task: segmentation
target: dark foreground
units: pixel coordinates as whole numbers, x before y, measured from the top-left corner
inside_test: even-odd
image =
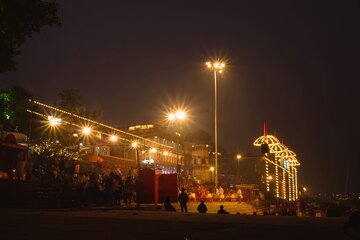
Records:
[[[66,211],[5,209],[0,209],[0,239],[83,239],[87,240],[122,239],[215,239],[317,239],[346,239],[342,228],[347,219],[341,218],[324,218],[257,216],[202,214],[191,213],[187,214],[153,211],[98,210],[71,210]]]

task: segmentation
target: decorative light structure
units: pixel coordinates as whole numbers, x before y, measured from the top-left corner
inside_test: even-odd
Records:
[[[296,201],[298,198],[297,166],[300,166],[300,164],[296,157],[295,153],[282,143],[274,136],[267,134],[267,127],[265,121],[264,126],[264,135],[258,138],[254,141],[253,145],[259,147],[263,145],[263,144],[267,144],[269,148],[269,153],[274,155],[275,161],[267,161],[265,157],[266,191],[270,191],[269,180],[269,162],[273,164],[275,168],[275,175],[276,197],[278,198],[282,195],[283,198],[292,201]],[[283,169],[282,170],[282,194],[280,194],[279,168]]]
[[[262,145],[267,144],[271,153],[277,152],[281,150],[280,142],[275,136],[269,135],[268,134],[267,125],[265,121],[264,123],[264,132],[263,136],[261,136],[254,141],[253,145],[261,147]],[[265,173],[266,189],[269,193],[270,189],[269,172],[269,164],[267,160],[265,160]],[[276,182],[276,194],[277,196],[279,191],[278,188],[278,182]],[[277,167],[275,164],[275,179],[277,179]]]

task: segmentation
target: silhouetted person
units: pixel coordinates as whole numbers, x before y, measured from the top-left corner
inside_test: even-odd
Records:
[[[230,214],[224,210],[224,206],[222,205],[220,205],[220,210],[217,211],[218,214]]]
[[[169,195],[164,202],[164,207],[166,211],[169,211],[176,212],[176,209],[175,208],[171,203]]]
[[[207,208],[207,207],[204,202],[205,201],[200,201],[202,202],[198,205],[197,209],[199,213],[206,213],[208,209]]]
[[[187,203],[189,199],[189,198],[184,188],[182,188],[182,192],[179,195],[178,200],[180,204],[181,208],[181,212],[185,212],[183,211],[187,212]]]

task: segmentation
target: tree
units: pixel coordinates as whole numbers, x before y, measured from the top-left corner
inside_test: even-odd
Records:
[[[35,167],[34,171],[39,173],[45,177],[44,179],[50,180],[51,176],[55,176],[54,172],[58,172],[62,177],[61,179],[68,178],[72,179],[74,172],[74,165],[81,161],[86,154],[86,150],[81,149],[79,145],[69,145],[63,144],[58,141],[44,140],[34,146]],[[66,172],[71,173],[70,176],[67,176]]]
[[[86,153],[78,146],[80,145],[62,145],[62,144],[55,141],[49,140],[45,140],[34,146],[34,151],[37,156],[41,159],[44,160],[48,159],[57,158],[62,159],[66,161],[80,161],[84,155]]]
[[[18,86],[13,87],[7,90],[0,91],[0,111],[1,115],[0,118],[0,122],[3,126],[3,130],[8,131],[12,131],[16,129],[21,132],[28,132],[30,114],[26,110],[31,106],[30,102],[28,101],[32,96],[32,94],[23,88]]]
[[[17,63],[14,59],[20,53],[19,49],[27,37],[31,37],[33,32],[39,32],[41,28],[46,25],[55,26],[61,26],[60,20],[57,14],[59,4],[55,2],[48,2],[40,0],[0,0],[0,72],[15,71]]]

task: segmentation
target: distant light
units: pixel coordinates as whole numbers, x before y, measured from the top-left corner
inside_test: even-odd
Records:
[[[239,154],[237,154],[236,158],[239,160],[243,157]]]
[[[59,143],[59,140],[56,140],[56,143]]]
[[[114,142],[118,140],[118,137],[114,135],[111,135],[110,137],[110,141]]]
[[[79,144],[81,148],[83,145],[83,143],[82,143]]]
[[[271,175],[267,177],[269,178],[267,179],[272,180],[272,176]]]
[[[88,127],[84,127],[82,132],[84,133],[82,134],[89,135],[91,131],[92,130]]]
[[[79,134],[75,133],[74,132],[73,137],[78,137],[78,135]]]
[[[307,190],[307,188],[305,187],[303,187],[303,191],[306,192]]]
[[[214,67],[215,69],[219,68],[220,64],[217,62],[214,63]]]
[[[168,156],[169,155],[168,151],[164,151],[163,154],[164,156]]]
[[[61,120],[60,118],[56,118],[52,116],[48,116],[48,120],[50,125],[52,126],[56,126],[60,124],[61,124]]]
[[[150,151],[150,153],[156,153],[157,152],[156,148],[151,148]]]
[[[214,171],[214,167],[210,167],[209,171],[213,172]]]

